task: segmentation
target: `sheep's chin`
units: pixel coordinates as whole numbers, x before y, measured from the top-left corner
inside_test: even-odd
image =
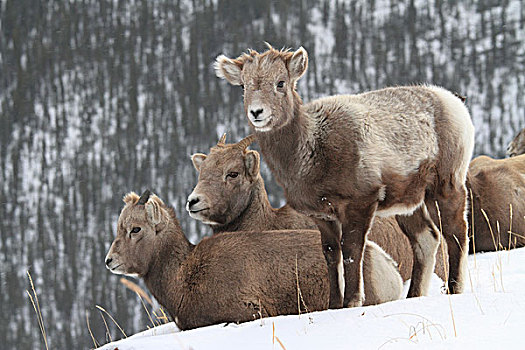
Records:
[[[112,269],[108,269],[114,274],[127,276],[129,277],[140,278],[139,274],[135,273],[129,273],[124,270],[119,268],[120,266],[119,267]]]
[[[196,220],[200,221],[204,224],[211,225],[219,225],[220,223],[213,221],[210,220],[199,212],[190,212],[192,211],[188,212],[190,216],[191,217]]]
[[[271,122],[273,118],[271,115],[262,120],[254,120],[253,118],[249,117],[249,119],[251,123],[257,132],[264,132],[269,131],[272,129]]]

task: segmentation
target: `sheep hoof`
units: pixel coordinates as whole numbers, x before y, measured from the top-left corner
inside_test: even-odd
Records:
[[[355,294],[351,300],[347,301],[345,299],[344,307],[352,308],[353,307],[359,307],[363,306],[364,299],[364,295],[356,294]]]

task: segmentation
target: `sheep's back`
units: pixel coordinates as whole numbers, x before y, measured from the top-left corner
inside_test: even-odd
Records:
[[[310,312],[328,308],[329,286],[326,263],[321,250],[320,236],[318,231],[304,231],[270,231],[225,233],[206,238],[198,244],[181,268],[178,279],[178,286],[185,294],[177,311],[179,322],[182,328],[191,328],[224,322],[242,322],[268,316],[298,313],[297,285],[299,285],[303,299],[301,306],[303,312],[305,304]]]

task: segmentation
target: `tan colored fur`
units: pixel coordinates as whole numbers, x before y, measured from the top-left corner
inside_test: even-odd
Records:
[[[199,174],[198,184],[188,198],[189,204],[191,198],[200,198],[192,207],[210,208],[193,217],[204,222],[221,222],[210,226],[215,234],[232,231],[272,230],[287,229],[316,229],[314,222],[286,205],[279,209],[272,208],[269,202],[262,178],[259,171],[259,157],[257,152],[244,149],[237,144],[220,144],[211,148],[209,155],[199,154],[200,162],[194,165]],[[365,305],[370,305],[370,299],[376,303],[394,300],[389,298],[397,293],[396,300],[400,295],[402,285],[395,262],[376,245],[366,245],[364,263],[367,267],[364,287],[370,294],[365,301]],[[246,169],[244,160],[246,154],[257,153],[257,163],[254,169]],[[232,171],[233,168],[239,175],[234,179],[229,180],[238,183],[233,187],[224,180],[224,175]],[[379,278],[373,278],[376,284],[372,285],[368,282],[373,269],[369,265],[386,274]],[[386,236],[381,240],[386,241],[392,238],[390,232],[386,231],[376,232],[377,236]],[[397,230],[398,237],[403,235],[393,219],[392,224],[388,229]],[[192,213],[188,204],[186,208]],[[238,207],[239,202],[244,205]],[[224,207],[228,209],[225,213]]]
[[[479,156],[470,163],[467,186],[472,193],[473,198],[468,213],[468,220],[470,227],[470,237],[469,249],[470,253],[474,253],[474,244],[476,251],[492,251],[525,246],[525,154],[505,159],[495,159],[485,156]],[[485,211],[490,222],[490,226],[482,212],[481,208]],[[509,232],[510,228],[515,235],[511,236],[509,245]],[[512,226],[511,219],[510,205],[512,205]],[[474,233],[475,237],[471,238]]]
[[[243,322],[263,317],[298,313],[297,277],[302,297],[300,312],[324,310],[329,306],[329,285],[325,262],[321,249],[319,232],[310,230],[245,231],[224,233],[204,239],[194,247],[184,236],[173,209],[168,207],[157,196],[152,195],[144,205],[138,204],[138,196],[132,192],[125,197],[126,204],[120,214],[117,226],[117,235],[106,257],[106,266],[114,273],[143,278],[149,290],[172,317],[181,329],[189,329],[224,322]],[[370,261],[386,261],[377,258],[387,256],[379,247],[373,247],[367,251]],[[395,267],[392,261],[387,261],[387,266],[370,264],[371,272]],[[386,295],[382,287],[377,295],[370,291],[370,295],[393,297],[395,294],[391,288]],[[399,274],[390,272],[391,287],[400,282]],[[372,283],[384,283],[366,272],[365,281],[371,278]],[[400,291],[394,299],[370,299],[376,302],[398,299]]]
[[[312,216],[320,230],[331,283],[331,308],[350,304],[358,306],[363,297],[360,291],[361,282],[345,287],[344,300],[338,295],[337,262],[341,249],[345,261],[358,261],[354,264],[345,264],[345,279],[361,281],[362,277],[360,269],[365,241],[376,213],[397,214],[416,254],[413,273],[409,296],[417,296],[427,289],[428,273],[432,271],[433,259],[427,257],[436,251],[438,239],[434,223],[438,221],[436,201],[438,202],[443,220],[443,233],[448,244],[450,267],[449,288],[454,293],[463,291],[463,271],[467,248],[467,228],[465,220],[466,191],[464,181],[473,145],[473,127],[468,112],[459,99],[444,89],[432,86],[419,86],[388,88],[356,95],[328,97],[303,105],[295,90],[296,81],[305,73],[308,62],[306,51],[302,48],[294,52],[283,52],[270,48],[262,54],[252,51],[233,60],[220,56],[216,65],[218,76],[226,78],[231,84],[243,84],[245,112],[260,144],[263,155],[278,182],[284,187],[288,203],[295,209]],[[423,255],[417,252],[422,247],[427,250]],[[423,239],[420,235],[435,236]],[[421,245],[422,241],[435,243]]]

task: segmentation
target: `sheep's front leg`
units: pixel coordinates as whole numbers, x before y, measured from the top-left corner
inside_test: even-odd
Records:
[[[367,235],[370,230],[374,216],[376,205],[365,210],[347,210],[345,219],[342,223],[342,238],[341,243],[343,258],[343,262],[346,285],[344,292],[344,296],[343,307],[357,307],[362,306],[365,298],[364,292],[363,269],[363,263],[364,249]]]
[[[332,309],[341,308],[343,305],[343,295],[345,286],[342,259],[342,255],[340,242],[341,236],[341,225],[335,221],[327,221],[320,219],[314,219],[315,222],[321,234],[322,248],[327,264],[330,284],[330,295],[329,308]]]

